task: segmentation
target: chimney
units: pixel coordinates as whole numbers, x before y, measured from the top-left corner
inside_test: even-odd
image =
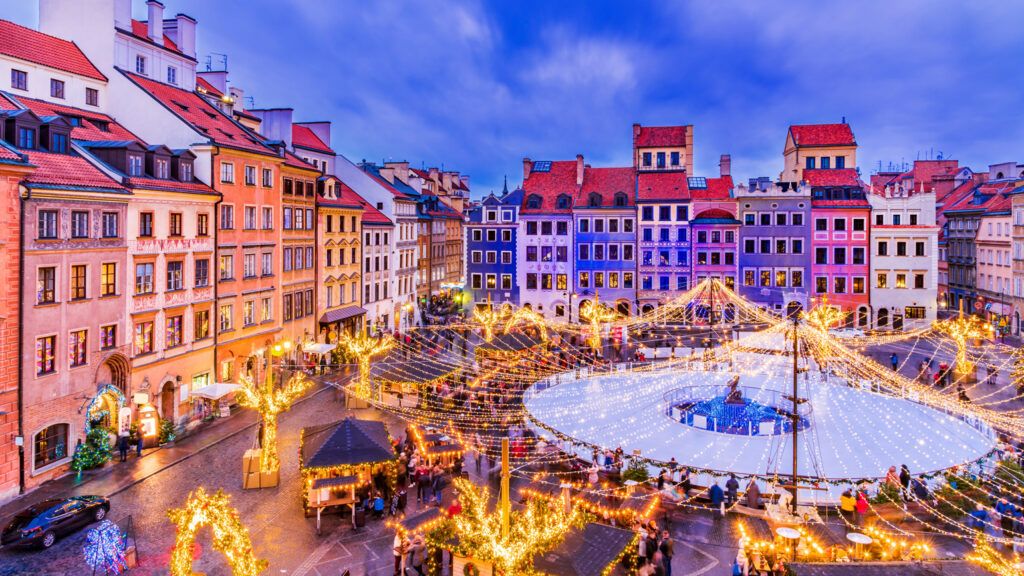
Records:
[[[720,156],[719,168],[720,166],[720,176],[722,177],[731,176],[731,156],[728,154],[724,154]]]
[[[279,140],[285,142],[288,149],[292,149],[292,121],[293,109],[289,108],[279,108],[275,109],[268,109],[250,110],[247,112],[261,119],[261,133],[270,140]]]
[[[197,20],[185,14],[178,13],[174,20],[167,20],[164,24],[164,32],[178,47],[181,52],[188,56],[196,58],[195,43],[195,33]]]
[[[378,170],[381,177],[386,180],[390,184],[394,184],[395,173],[393,168],[385,166]]]
[[[582,154],[577,154],[576,159],[576,186],[582,186],[584,175],[584,158]]]
[[[409,163],[405,161],[388,161],[384,163],[385,168],[392,170],[395,177],[403,183],[408,184],[410,172],[409,169]]]
[[[329,147],[331,146],[331,121],[319,121],[317,122],[303,122],[299,124],[308,128],[326,145]],[[405,163],[407,167],[409,163]]]
[[[243,111],[245,110],[244,103],[244,90],[234,86],[230,86],[228,92],[228,94],[232,100],[231,105],[232,109],[235,109]]]
[[[132,12],[131,8],[132,0],[115,0],[114,11],[114,19],[115,27],[124,30],[131,30],[132,24]]]
[[[468,175],[462,175],[459,177],[462,184],[468,189],[470,188],[470,176]]]
[[[442,186],[443,190],[447,193],[451,192],[452,185],[451,174],[450,172],[444,172],[441,174],[442,180]]]
[[[525,181],[529,176],[531,172],[533,164],[532,160],[527,157],[523,157],[523,181]]]
[[[148,9],[148,36],[150,40],[163,47],[163,14],[164,6],[159,0],[149,0],[146,2]]]

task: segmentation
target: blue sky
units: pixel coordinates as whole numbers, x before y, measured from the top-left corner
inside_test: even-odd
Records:
[[[815,1],[586,2],[580,1],[483,3],[428,0],[414,3],[300,0],[164,0],[168,13],[186,12],[198,19],[200,63],[211,52],[228,54],[232,81],[254,97],[256,107],[292,106],[298,120],[333,120],[335,149],[354,160],[407,159],[415,165],[441,165],[470,174],[475,197],[499,187],[506,173],[512,185],[522,180],[521,159],[569,159],[581,152],[593,166],[630,163],[631,124],[695,124],[696,173],[714,175],[720,153],[731,153],[734,177],[778,176],[786,127],[792,123],[850,121],[860,145],[859,164],[865,175],[885,165],[941,152],[979,170],[994,162],[1024,159],[1024,93],[1020,72],[1024,38],[1017,28],[1024,19],[1024,2],[864,1],[842,3]],[[0,0],[0,17],[35,25],[35,0]],[[137,15],[144,18],[144,3],[135,0]]]

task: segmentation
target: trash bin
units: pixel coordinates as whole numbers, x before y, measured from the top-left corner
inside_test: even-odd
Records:
[[[366,511],[365,507],[360,506],[355,509],[355,524],[357,528],[366,527]]]

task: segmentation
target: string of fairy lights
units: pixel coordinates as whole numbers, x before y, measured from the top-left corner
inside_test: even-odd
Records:
[[[804,436],[809,447],[800,474],[805,481],[838,487],[880,483],[890,465],[910,464],[928,483],[932,498],[906,510],[904,514],[936,534],[972,538],[977,524],[969,515],[978,504],[990,506],[1003,495],[1018,492],[1024,479],[994,472],[1024,435],[1023,408],[1014,405],[1024,373],[1024,357],[1014,348],[987,341],[993,335],[982,322],[959,316],[929,328],[837,338],[831,331],[847,319],[826,301],[809,310],[795,330],[791,322],[740,297],[718,281],[708,279],[649,313],[624,318],[595,299],[581,314],[579,324],[548,320],[528,309],[503,306],[477,309],[469,320],[448,325],[419,327],[398,338],[355,337],[340,344],[358,365],[358,376],[343,385],[346,391],[416,426],[442,431],[468,448],[493,457],[510,429],[518,441],[513,453],[513,476],[529,482],[540,468],[560,482],[569,481],[596,500],[621,490],[609,482],[587,483],[588,468],[578,465],[621,448],[646,444],[657,431],[650,408],[664,403],[660,380],[676,378],[689,382],[720,381],[733,374],[769,395],[767,383],[792,378],[792,359],[786,360],[794,330],[800,342],[800,385],[804,390],[825,389],[841,398],[852,409],[827,411],[835,426],[810,426]],[[712,442],[689,445],[688,461],[716,464],[713,468],[687,464],[690,482],[713,481],[740,467],[743,453],[762,466],[736,476],[776,484],[788,474],[787,434],[775,434],[767,441],[754,435],[734,435],[729,445]],[[616,442],[593,442],[544,424],[527,411],[527,401],[575,382],[587,382],[566,395],[558,409],[569,415],[597,409],[587,396],[599,400],[607,381],[625,379],[630,392],[614,397],[619,411],[637,416],[602,424],[602,436]],[[885,460],[886,450],[873,451],[834,475],[823,476],[823,462],[844,462],[863,445],[899,446],[909,439],[920,439],[904,463]],[[987,438],[992,448],[960,462],[964,445],[949,433],[966,426],[979,438]],[[923,369],[916,379],[901,375],[921,359],[933,363],[950,358],[944,385],[938,387]],[[895,370],[863,354],[873,346],[899,344],[904,353]],[[884,401],[886,426],[861,431],[856,415]],[[664,487],[679,507],[703,508],[696,492],[683,496],[678,473]],[[669,462],[625,453],[623,466],[635,459],[655,473]],[[870,503],[881,524],[899,535],[902,529],[886,519],[880,503]],[[999,375],[1019,374],[1001,382],[975,376],[975,366]],[[996,542],[1005,543],[995,519],[984,520]],[[948,490],[947,478],[970,482],[970,490]],[[657,361],[622,355],[623,348],[658,356]],[[537,453],[537,437],[520,433],[528,429],[536,431],[550,449]],[[949,465],[926,469],[927,462],[943,462]],[[386,367],[386,376],[373,376],[379,367]],[[935,412],[931,418],[919,418],[925,409]],[[637,497],[651,499],[659,494],[643,493]]]

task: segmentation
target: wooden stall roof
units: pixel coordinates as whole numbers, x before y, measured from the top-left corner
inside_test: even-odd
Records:
[[[514,332],[497,335],[489,342],[484,342],[475,347],[477,351],[486,353],[497,352],[517,352],[527,350],[544,344],[545,342],[541,339],[525,333],[518,333]]]
[[[843,525],[835,524],[825,524],[814,522],[807,522],[804,526],[812,537],[826,547],[837,546],[845,546],[849,543],[845,538],[845,529]]]
[[[567,534],[562,543],[552,551],[536,558],[534,562],[534,568],[542,573],[554,576],[601,576],[608,565],[615,561],[627,546],[633,541],[634,535],[631,531],[595,523],[589,523],[581,530],[573,530]]]
[[[901,562],[839,563],[794,563],[787,565],[792,576],[956,576],[991,576],[988,571],[979,566],[963,560],[945,561]]]
[[[363,420],[350,417],[340,421],[324,425],[302,429],[301,468],[323,468],[347,465],[372,464],[396,460],[396,456],[391,444],[390,437],[384,423],[379,421]]]
[[[414,532],[424,526],[440,518],[442,514],[441,510],[435,507],[431,507],[403,519],[400,523],[401,527],[408,532]]]
[[[322,478],[314,480],[312,487],[313,489],[330,488],[341,488],[359,484],[359,478],[356,476],[340,476],[342,477]]]

